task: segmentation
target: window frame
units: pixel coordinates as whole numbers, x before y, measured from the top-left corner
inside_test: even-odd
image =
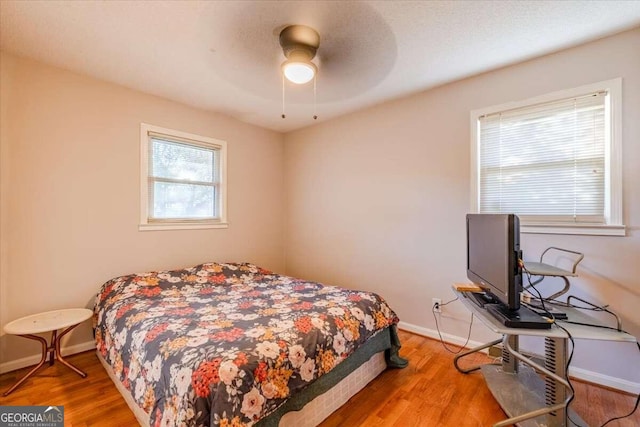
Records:
[[[139,231],[201,229],[228,228],[227,207],[227,145],[226,141],[216,139],[148,124],[141,122],[140,129],[140,214]],[[168,141],[217,151],[219,174],[219,193],[217,202],[219,207],[219,218],[209,219],[170,218],[154,220],[149,217],[150,210],[149,177],[149,150],[151,138],[155,137],[165,137]]]
[[[625,227],[623,223],[622,176],[622,78],[617,78],[609,80],[554,92],[519,101],[510,102],[474,110],[470,114],[471,146],[470,155],[470,177],[471,185],[470,204],[471,212],[475,213],[479,212],[480,190],[480,158],[479,154],[480,150],[480,125],[479,118],[486,115],[579,96],[594,92],[606,91],[608,95],[605,101],[605,131],[606,135],[605,148],[605,222],[592,224],[578,223],[574,224],[566,223],[555,223],[551,221],[521,221],[521,232],[526,233],[588,235],[626,236]]]

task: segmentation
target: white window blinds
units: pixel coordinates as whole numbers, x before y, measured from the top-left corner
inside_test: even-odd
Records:
[[[590,223],[601,224],[606,221],[606,149],[607,145],[606,92],[599,92],[580,96],[491,114],[479,117],[479,201],[479,211],[483,213],[511,212],[530,222]]]

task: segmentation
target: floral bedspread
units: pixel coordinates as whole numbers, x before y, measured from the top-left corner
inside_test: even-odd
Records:
[[[95,320],[97,349],[139,406],[150,415],[150,425],[249,426],[277,409],[290,395],[331,370],[361,344],[381,330],[398,322],[398,318],[382,298],[372,293],[344,289],[278,275],[251,264],[229,264],[207,263],[188,269],[140,274],[114,278],[103,285],[96,299]]]

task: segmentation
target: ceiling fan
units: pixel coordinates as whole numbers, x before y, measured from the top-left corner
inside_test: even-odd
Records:
[[[310,27],[302,25],[291,25],[286,27],[280,32],[279,41],[284,54],[287,59],[282,65],[282,71],[285,77],[294,84],[305,84],[315,78],[318,70],[316,64],[311,61],[315,56],[320,43],[320,37],[317,31]]]
[[[389,23],[367,2],[283,2],[208,2],[202,18],[204,22],[216,21],[215,27],[207,24],[208,40],[215,40],[216,53],[208,56],[212,71],[245,92],[256,97],[255,102],[264,106],[271,103],[271,109],[282,103],[283,87],[286,92],[287,119],[300,122],[303,115],[311,119],[317,109],[311,107],[316,99],[318,112],[322,112],[324,105],[348,102],[359,102],[355,99],[379,84],[393,68],[397,55],[395,36]],[[214,18],[221,14],[227,18],[223,22]],[[318,88],[313,96],[313,86]],[[295,77],[296,71],[303,76]]]
[[[310,27],[302,25],[289,25],[280,32],[279,41],[286,59],[281,66],[283,75],[282,86],[282,112],[281,117],[286,119],[285,110],[285,78],[291,82],[297,84],[305,84],[313,80],[314,82],[313,92],[314,98],[313,102],[314,110],[313,119],[317,120],[316,107],[316,82],[318,67],[311,61],[315,56],[320,43],[320,37],[317,31]]]

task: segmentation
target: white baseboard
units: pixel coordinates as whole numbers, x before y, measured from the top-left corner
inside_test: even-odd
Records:
[[[41,358],[41,353],[36,355],[28,356],[23,358],[6,362],[0,364],[0,373],[4,373],[30,366],[37,364]],[[86,342],[70,346],[61,347],[62,355],[65,356],[70,355],[90,350],[95,349],[95,341],[88,341]]]
[[[576,367],[570,367],[569,372],[570,376],[577,379],[622,391],[634,394],[640,394],[640,384],[623,379],[602,374]]]
[[[399,329],[437,340],[441,340],[437,330],[430,329],[400,321],[398,325]],[[450,344],[461,346],[465,345],[466,339],[446,333],[441,332],[442,340]],[[480,342],[470,340],[466,345],[467,348],[473,348],[485,344]],[[486,353],[489,351],[485,349],[480,352]]]
[[[640,383],[636,383],[620,378],[610,376],[580,368],[574,367],[569,367],[569,375],[574,378],[602,386],[634,394],[640,394]],[[437,330],[430,329],[400,321],[397,328],[423,336],[435,339],[440,340]],[[453,335],[441,332],[442,338],[445,342],[457,345],[464,345],[466,339]],[[470,340],[466,347],[471,348],[479,346],[483,344],[476,341]],[[488,352],[483,350],[484,353]]]

